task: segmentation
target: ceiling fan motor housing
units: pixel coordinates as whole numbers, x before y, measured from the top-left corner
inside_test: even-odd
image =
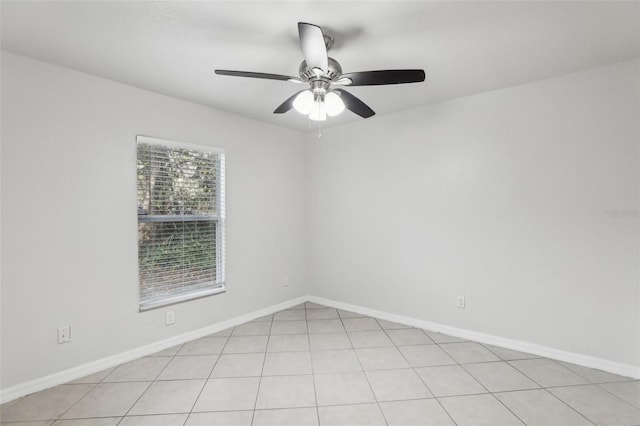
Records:
[[[334,59],[328,56],[328,68],[326,73],[321,75],[320,78],[324,78],[333,81],[337,80],[342,74],[342,69],[339,63]],[[315,72],[311,69],[307,65],[306,61],[302,61],[299,68],[299,72],[300,78],[304,81],[310,81],[318,78]]]

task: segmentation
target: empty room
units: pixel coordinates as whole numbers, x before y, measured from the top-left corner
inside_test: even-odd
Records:
[[[18,426],[413,425],[640,426],[640,1],[0,1],[0,194],[0,424]]]

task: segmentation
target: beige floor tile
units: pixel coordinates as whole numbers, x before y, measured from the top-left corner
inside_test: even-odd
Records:
[[[350,338],[354,348],[381,347],[395,346],[391,340],[384,331],[358,331],[348,333],[349,338]]]
[[[285,334],[283,335],[271,335],[268,342],[267,352],[284,352],[305,351],[309,351],[310,347],[308,334]]]
[[[117,367],[107,376],[103,379],[103,383],[114,382],[150,381],[155,380],[171,359],[171,357],[144,357],[121,365]]]
[[[189,414],[163,414],[161,415],[126,416],[122,420],[117,426],[183,426]]]
[[[236,377],[255,377],[260,376],[263,368],[265,355],[262,353],[251,353],[249,354],[224,354],[220,356],[211,374],[211,378]]]
[[[186,413],[190,412],[205,383],[205,380],[173,380],[171,381],[157,381],[152,384],[127,414],[132,415],[159,414],[182,413]]]
[[[319,426],[317,410],[314,406],[313,408],[274,409],[270,410],[255,410],[252,426]]]
[[[233,331],[231,335],[234,336],[264,336],[269,335],[271,327],[271,323],[266,321],[253,321],[234,327]]]
[[[366,377],[361,371],[354,373],[342,373],[314,375],[317,400],[318,406],[352,404],[371,402],[375,402],[375,397],[371,390]]]
[[[306,311],[306,319],[309,320],[334,319],[338,319],[339,317],[337,310],[332,308],[327,308],[323,309],[310,309]]]
[[[378,401],[392,401],[418,399],[428,398],[433,396],[419,377],[412,369],[370,371],[366,373],[370,385]]]
[[[629,377],[622,376],[615,374],[596,369],[581,366],[561,361],[554,361],[592,383],[606,383],[628,381],[632,381],[633,379]]]
[[[489,394],[462,396],[440,398],[439,401],[458,426],[503,426],[522,425],[524,424],[506,408],[493,396]]]
[[[266,356],[262,376],[288,375],[297,375],[310,374],[312,373],[310,352],[279,352],[277,353],[268,353]]]
[[[383,330],[378,323],[374,318],[346,318],[342,320],[345,328],[348,332],[365,331],[378,331]]]
[[[276,321],[305,320],[306,320],[306,314],[304,309],[288,309],[275,313],[273,320]]]
[[[148,356],[174,356],[178,354],[183,345],[176,345],[160,351],[154,353]]]
[[[99,383],[112,372],[117,367],[113,367],[98,372],[90,375],[85,376],[75,380],[66,384],[95,384]]]
[[[52,426],[114,426],[119,425],[122,418],[120,417],[103,417],[99,418],[77,419],[70,419],[58,420],[53,422]],[[18,423],[14,426],[29,426],[22,423]],[[3,426],[6,424],[3,422]]]
[[[424,367],[444,365],[452,365],[456,364],[456,361],[437,345],[416,345],[414,346],[406,346],[398,347],[401,353],[412,367]]]
[[[292,334],[303,334],[307,333],[307,320],[302,320],[300,321],[274,321],[272,324],[271,335]]]
[[[381,402],[380,406],[389,426],[455,426],[455,424],[436,399],[420,399],[420,400]]]
[[[387,424],[377,404],[360,404],[358,405],[347,405],[327,407],[319,407],[318,409],[321,426],[386,426]]]
[[[375,319],[378,323],[384,330],[403,329],[411,328],[411,326],[406,325],[394,322],[384,320],[380,319]]]
[[[419,345],[432,344],[434,343],[422,330],[413,328],[405,329],[387,330],[386,332],[389,336],[395,345],[401,346],[406,345]]]
[[[313,377],[310,375],[300,375],[298,376],[281,376],[263,377],[261,381],[256,404],[256,409],[289,408],[316,406]]]
[[[619,398],[640,409],[640,381],[629,381],[631,382],[614,383],[610,383],[602,384],[601,387],[613,394]]]
[[[309,334],[310,348],[313,351],[343,349],[348,349],[352,348],[351,342],[345,332],[341,332],[337,333],[329,333]]]
[[[233,327],[225,329],[221,330],[210,334],[206,337],[226,337],[230,336],[233,330]]]
[[[228,411],[224,412],[195,413],[190,414],[184,426],[251,426],[253,415],[253,411]]]
[[[157,380],[174,380],[197,379],[207,379],[209,376],[218,358],[218,355],[197,355],[195,356],[178,356],[174,357],[159,375]]]
[[[409,365],[397,348],[393,347],[387,348],[365,348],[355,349],[357,355],[364,370],[377,370],[390,369],[409,368]]]
[[[464,368],[477,380],[491,392],[500,392],[540,388],[537,384],[528,378],[506,362],[502,361],[500,362],[465,364]]]
[[[545,390],[527,390],[514,392],[498,393],[494,395],[501,401],[528,426],[546,426],[551,425],[574,426],[588,426],[593,424],[574,410]]]
[[[228,339],[227,337],[221,336],[206,336],[184,344],[178,353],[178,355],[216,355],[221,353]]]
[[[96,385],[96,387],[61,417],[65,418],[109,417],[124,416],[136,402],[149,386],[151,382],[129,382],[127,383],[104,383]]]
[[[552,360],[543,358],[535,359],[511,361],[509,363],[538,384],[544,387],[565,386],[572,385],[587,384],[588,381]]]
[[[448,335],[443,333],[435,332],[427,330],[423,330],[435,343],[440,344],[447,343],[464,342],[468,341],[465,339]]]
[[[507,361],[515,360],[528,359],[539,358],[539,356],[527,353],[509,349],[487,344],[483,344],[484,347],[488,349],[497,356],[501,359]]]
[[[338,319],[327,319],[323,320],[311,320],[307,321],[309,333],[331,333],[344,332],[345,330],[343,326],[342,321]]]
[[[256,377],[250,377],[248,378],[221,378],[209,379],[205,385],[193,409],[194,412],[215,411],[252,410],[254,409],[260,378]]]
[[[462,364],[467,363],[498,361],[500,360],[498,357],[478,343],[474,342],[463,342],[461,343],[453,343],[441,344],[440,347],[450,355],[453,359]]]
[[[640,424],[640,410],[625,402],[616,397],[597,385],[588,385],[584,386],[559,387],[549,389],[550,392],[597,425],[608,426],[634,426]]]
[[[237,353],[250,353],[265,352],[268,340],[268,336],[231,336],[228,341],[223,351],[224,354]]]
[[[415,370],[433,394],[437,397],[454,396],[487,393],[488,391],[464,369],[458,365],[452,365],[450,366],[443,366],[416,368]]]
[[[311,353],[313,369],[314,374],[338,373],[347,372],[354,372],[363,371],[354,350],[350,349],[343,349],[341,350],[335,350],[319,351]]]
[[[364,315],[350,311],[342,310],[338,309],[338,313],[340,317],[344,319],[347,318],[362,318],[366,316]]]

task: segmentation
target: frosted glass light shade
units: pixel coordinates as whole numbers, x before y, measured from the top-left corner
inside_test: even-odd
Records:
[[[343,112],[345,108],[345,106],[340,96],[333,92],[326,93],[325,100],[326,114],[331,117],[335,116]]]
[[[293,104],[294,109],[302,114],[306,115],[310,113],[312,109],[314,103],[313,94],[310,90],[306,90],[302,92],[294,99]]]
[[[311,110],[309,114],[309,119],[316,121],[325,121],[327,117],[326,111],[325,104],[321,99],[317,99],[319,100],[314,101]]]

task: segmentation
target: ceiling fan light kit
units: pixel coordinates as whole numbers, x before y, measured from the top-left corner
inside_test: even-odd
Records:
[[[327,52],[333,44],[333,38],[324,34],[319,26],[307,23],[299,22],[298,27],[300,43],[305,59],[299,67],[299,77],[254,72],[223,70],[216,69],[215,74],[285,81],[305,84],[309,84],[310,88],[298,92],[289,98],[274,110],[275,115],[294,109],[314,121],[325,121],[327,116],[332,117],[338,115],[347,109],[365,119],[375,115],[374,111],[358,98],[342,88],[335,88],[331,86],[363,86],[397,84],[421,82],[425,80],[424,70],[418,69],[383,70],[358,72],[343,74],[341,65],[334,59],[327,56]]]
[[[313,89],[300,91],[295,97],[292,104],[294,109],[300,113],[309,117],[309,119],[316,121],[322,121],[326,120],[327,116],[333,117],[338,115],[345,110],[345,105],[341,98],[336,92],[328,90],[328,84],[319,80],[311,84]]]

